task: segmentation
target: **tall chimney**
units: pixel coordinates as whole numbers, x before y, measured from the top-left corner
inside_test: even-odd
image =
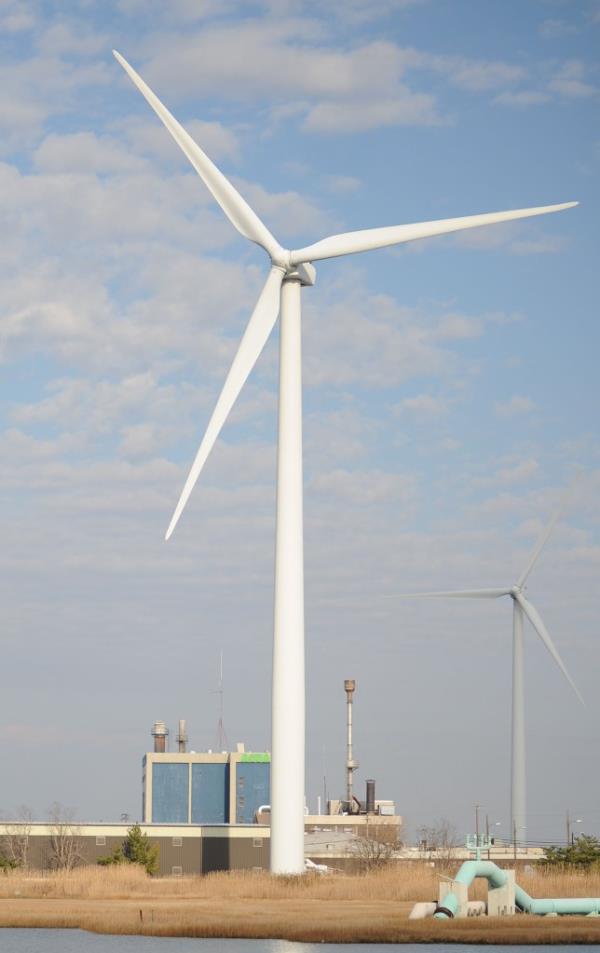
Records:
[[[179,719],[179,731],[177,736],[178,750],[181,754],[186,752],[186,745],[188,739],[186,733],[186,723],[185,719]]]
[[[348,810],[352,813],[353,805],[353,772],[359,767],[358,762],[353,759],[352,744],[352,717],[353,695],[356,688],[356,682],[352,679],[346,679],[343,686],[347,696],[347,747],[346,770],[346,799],[348,803]]]
[[[154,753],[164,753],[166,750],[166,739],[169,733],[168,729],[163,721],[156,721],[153,726],[151,733],[154,740]]]
[[[375,780],[369,778],[366,782],[366,813],[369,814],[375,813]]]

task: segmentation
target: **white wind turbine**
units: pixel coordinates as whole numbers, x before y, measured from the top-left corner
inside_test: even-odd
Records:
[[[270,257],[271,267],[224,384],[166,534],[169,539],[221,429],[276,322],[281,315],[274,622],[272,692],[271,847],[271,870],[276,873],[298,873],[304,871],[303,821],[304,811],[305,710],[303,542],[301,357],[300,288],[315,284],[313,261],[351,254],[473,227],[539,215],[572,207],[576,202],[435,221],[357,231],[331,236],[307,247],[291,251],[282,247],[229,181],[211,161],[121,55],[113,53],[187,157],[227,217],[242,235],[261,246]]]
[[[526,617],[583,705],[583,699],[566,669],[537,609],[525,596],[526,582],[547,541],[563,511],[567,496],[573,491],[571,487],[537,541],[524,569],[512,587],[501,588],[415,593],[406,597],[442,597],[476,599],[492,599],[509,596],[513,603],[512,705],[511,746],[511,832],[521,840],[525,840],[526,824],[526,783],[523,649],[523,622]]]

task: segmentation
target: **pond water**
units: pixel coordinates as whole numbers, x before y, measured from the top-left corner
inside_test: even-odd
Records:
[[[318,953],[390,953],[391,944],[308,944],[277,940],[159,938],[152,937],[99,935],[76,930],[26,929],[0,928],[0,953]],[[402,953],[422,953],[427,948],[433,953],[472,953],[485,948],[475,945],[449,944],[425,945],[421,944],[401,944]],[[531,950],[531,947],[498,945],[491,947],[492,953],[516,953],[520,950]],[[589,945],[579,945],[576,953],[597,953],[597,947]],[[556,946],[539,945],[535,947],[536,953],[547,951],[556,951]]]

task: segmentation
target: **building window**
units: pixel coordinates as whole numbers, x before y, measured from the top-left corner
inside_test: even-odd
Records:
[[[253,838],[253,847],[255,848],[262,847],[263,845],[263,838]]]
[[[182,847],[182,837],[173,837],[172,840],[172,846],[175,847]]]
[[[101,835],[100,836],[96,836],[95,840],[96,846],[106,846],[106,837]]]
[[[183,872],[183,870],[182,866],[178,865],[176,866],[172,866],[172,875],[175,876],[182,876]]]

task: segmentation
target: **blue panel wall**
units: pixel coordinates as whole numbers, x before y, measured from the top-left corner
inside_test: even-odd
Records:
[[[223,763],[192,763],[192,794],[191,817],[192,823],[227,823],[229,819],[229,804],[228,764]]]
[[[188,785],[189,773],[187,764],[154,763],[153,768],[152,795],[152,822],[157,823],[188,823]]]
[[[241,762],[237,764],[236,777],[236,823],[253,823],[255,813],[260,805],[270,804],[270,764],[265,762]]]

